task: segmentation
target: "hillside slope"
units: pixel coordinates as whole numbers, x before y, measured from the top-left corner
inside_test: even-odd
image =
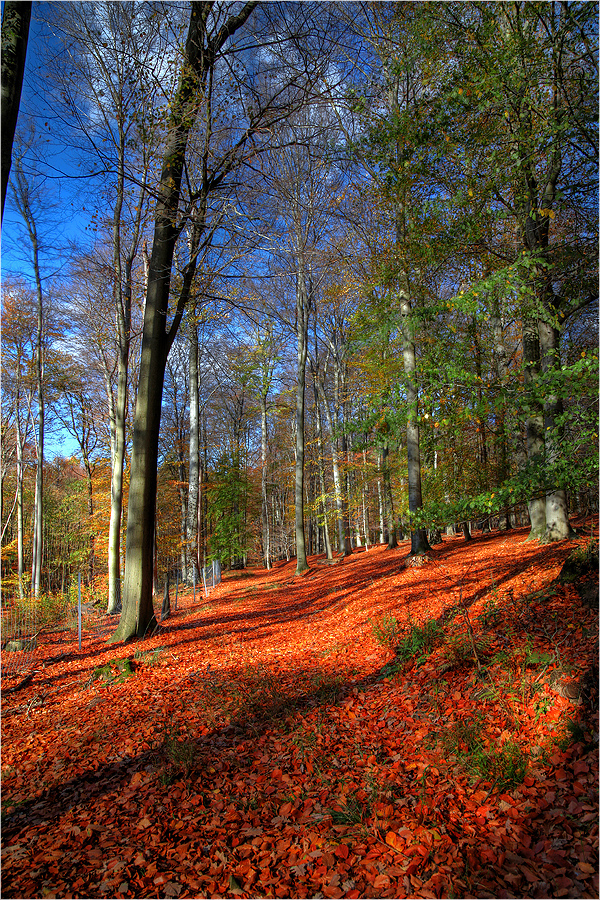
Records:
[[[525,542],[526,530],[478,536],[467,545],[461,538],[445,539],[422,568],[404,568],[407,542],[393,552],[377,546],[331,566],[313,557],[307,576],[294,579],[294,562],[277,564],[270,573],[258,569],[229,574],[208,599],[179,594],[177,609],[158,634],[139,644],[108,646],[105,641],[116,622],[104,616],[89,622],[80,654],[74,634],[52,634],[38,655],[36,677],[21,689],[2,696],[3,897],[598,897],[597,610],[582,603],[578,584],[557,581],[564,560],[578,545],[580,558],[589,551],[589,538],[545,548]]]

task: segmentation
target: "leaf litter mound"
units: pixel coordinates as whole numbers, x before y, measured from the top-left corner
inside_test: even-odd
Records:
[[[584,559],[590,538],[545,547],[526,541],[525,529],[505,533],[445,539],[419,568],[403,564],[410,547],[362,549],[332,567],[313,557],[308,575],[294,578],[295,562],[279,562],[271,569],[227,573],[222,584],[206,598],[185,593],[159,633],[140,643],[116,646],[106,644],[116,619],[100,616],[78,650],[76,636],[51,635],[38,652],[36,675],[19,689],[2,693],[3,897],[598,897],[597,610],[582,601],[577,579],[560,580],[561,566],[574,549]]]

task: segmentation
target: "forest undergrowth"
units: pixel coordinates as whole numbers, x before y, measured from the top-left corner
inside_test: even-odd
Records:
[[[305,578],[294,578],[295,562],[230,573],[208,598],[179,594],[178,607],[157,634],[142,642],[116,646],[105,643],[117,620],[106,616],[84,633],[81,653],[73,632],[48,635],[31,681],[2,696],[2,897],[598,897],[598,733],[597,710],[598,612],[581,597],[581,577],[558,578],[569,554],[585,560],[592,550],[589,521],[574,542],[543,546],[526,541],[527,530],[445,539],[422,567],[404,567],[408,542],[391,551],[379,546],[328,566],[315,557]]]

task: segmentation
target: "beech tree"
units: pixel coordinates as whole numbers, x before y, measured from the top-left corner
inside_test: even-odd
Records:
[[[302,95],[303,75],[284,78],[284,84],[260,71],[260,53],[252,55],[255,68],[252,84],[247,80],[236,83],[236,128],[226,132],[215,105],[218,87],[217,79],[227,63],[236,77],[240,74],[232,39],[245,25],[258,4],[252,1],[241,6],[193,1],[178,85],[169,111],[155,213],[154,236],[150,257],[138,389],[134,426],[128,513],[124,602],[120,621],[112,640],[117,641],[147,634],[155,625],[152,604],[152,552],[154,533],[157,456],[162,393],[166,360],[191,294],[199,254],[209,241],[220,220],[210,205],[218,191],[222,198],[229,178],[240,166],[245,154],[255,152],[260,133],[272,127]],[[183,268],[171,322],[169,318],[173,256],[178,238],[187,233],[187,262]],[[188,144],[199,154],[195,166],[199,183],[191,189],[179,216]],[[258,50],[261,38],[253,46]],[[282,23],[276,24],[280,35]]]

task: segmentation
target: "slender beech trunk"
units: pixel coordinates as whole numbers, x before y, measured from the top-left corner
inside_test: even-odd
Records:
[[[31,262],[36,286],[37,318],[35,360],[35,379],[38,407],[37,439],[36,443],[37,457],[35,488],[32,549],[32,591],[35,598],[39,597],[41,586],[41,573],[43,557],[43,511],[45,410],[44,363],[44,300],[40,264],[40,254],[36,219],[31,204],[31,189],[22,167],[22,162],[20,158],[15,163],[15,200],[26,227],[32,253]]]
[[[305,445],[305,387],[308,335],[308,323],[310,307],[310,289],[306,282],[306,276],[303,259],[299,259],[299,265],[296,289],[297,370],[296,410],[295,425],[295,523],[296,555],[297,561],[296,574],[300,575],[309,570],[307,561],[304,522],[304,467]]]
[[[344,508],[342,494],[341,477],[337,441],[332,413],[320,378],[317,378],[315,383],[324,409],[330,436],[330,441],[336,512],[336,518],[338,545],[339,550],[345,552],[344,513]]]
[[[508,379],[508,356],[505,345],[503,324],[499,301],[495,292],[492,301],[492,314],[491,321],[494,337],[494,353],[496,373],[501,386],[507,385]],[[499,481],[503,482],[510,475],[509,452],[507,433],[506,411],[504,407],[498,410],[497,427],[496,432],[499,443],[498,453],[499,461]],[[506,531],[511,529],[511,520],[510,509],[508,504],[504,511]]]
[[[537,319],[523,318],[522,331],[524,369],[524,384],[526,393],[529,393],[528,410],[525,421],[527,458],[529,463],[542,465],[544,454],[544,432],[543,409],[534,395],[536,382],[540,372],[540,353],[538,323]],[[542,540],[546,530],[546,506],[544,494],[540,493],[530,497],[527,503],[531,527],[528,540]]]
[[[333,557],[329,533],[328,517],[327,513],[326,494],[325,475],[323,462],[324,456],[324,445],[322,427],[322,421],[318,395],[318,386],[315,378],[314,383],[315,405],[317,435],[319,454],[318,459],[321,502],[323,518],[324,541],[325,545],[326,557],[330,561]]]
[[[384,506],[381,483],[381,478],[377,478],[378,501],[379,515],[379,543],[382,544],[386,543],[385,536],[384,511]],[[378,468],[382,467],[380,461],[378,461]]]
[[[114,416],[112,432],[111,499],[108,544],[108,614],[117,614],[121,608],[121,534],[123,499],[123,486],[125,455],[128,381],[128,365],[129,349],[120,345],[117,375],[117,394],[114,406]],[[110,386],[106,389],[112,394]]]
[[[129,249],[123,263],[122,258],[122,213],[125,191],[125,173],[126,139],[121,122],[119,128],[119,157],[117,173],[116,201],[113,213],[112,248],[113,252],[114,300],[117,342],[117,372],[116,401],[113,397],[110,379],[106,378],[109,407],[112,413],[111,430],[112,455],[111,460],[111,500],[108,548],[108,614],[117,614],[121,609],[121,536],[123,512],[123,495],[128,399],[128,389],[133,293],[133,267],[140,240],[147,176],[145,168]],[[147,287],[149,263],[145,243],[143,250],[145,288]]]
[[[33,556],[32,565],[32,589],[34,597],[38,599],[41,589],[41,575],[43,559],[43,530],[44,524],[43,509],[45,413],[44,364],[43,340],[44,324],[43,293],[39,260],[39,248],[36,225],[27,199],[23,196],[23,212],[32,247],[33,265],[36,284],[37,309],[36,360],[35,364],[38,407],[37,454],[34,511]]]
[[[200,470],[200,448],[199,444],[200,432],[199,386],[198,356],[199,352],[198,325],[193,318],[190,324],[188,369],[189,377],[189,449],[187,515],[186,528],[187,566],[185,576],[189,584],[195,583],[199,574],[198,518],[199,514]]]
[[[421,469],[418,416],[418,400],[416,354],[413,332],[413,319],[410,299],[406,290],[401,290],[399,294],[403,341],[403,360],[406,379],[407,401],[408,406],[406,432],[408,477],[409,513],[416,513],[422,506]],[[411,555],[424,554],[430,549],[425,528],[411,530]]]
[[[270,570],[272,566],[268,509],[267,482],[267,396],[265,392],[260,392],[260,398],[261,426],[261,515],[263,558],[265,569]]]
[[[23,550],[24,542],[23,517],[23,477],[24,473],[23,458],[23,438],[21,430],[21,424],[18,406],[19,400],[19,393],[17,384],[16,440],[16,472],[17,480],[16,503],[17,527],[17,566],[19,598],[24,599],[24,554]]]
[[[389,461],[389,447],[386,440],[381,449],[381,467],[383,478],[383,491],[385,515],[386,520],[388,549],[395,549],[398,545],[397,532],[395,520]]]
[[[344,480],[344,489],[342,493],[343,542],[344,557],[352,554],[349,498],[350,498],[349,450],[345,433],[342,429],[341,446],[341,454],[345,461],[346,470]]]

